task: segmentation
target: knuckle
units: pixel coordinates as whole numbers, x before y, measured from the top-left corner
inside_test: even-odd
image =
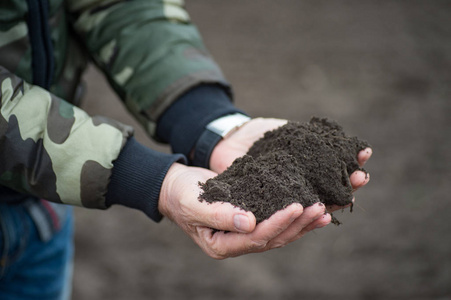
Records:
[[[227,254],[223,252],[218,252],[212,251],[208,253],[207,254],[212,258],[218,260],[223,260],[229,257]]]
[[[211,257],[216,260],[223,260],[229,257],[227,256],[217,254],[213,254],[209,257]]]
[[[213,244],[211,245],[210,245],[206,252],[209,256],[217,260],[222,260],[230,256],[227,250],[223,248],[216,245],[217,244]]]
[[[274,242],[269,245],[271,249],[280,248],[284,247],[288,244],[286,242],[276,241]]]
[[[251,240],[249,247],[249,249],[253,249],[258,250],[264,249],[267,246],[268,242],[263,240]]]

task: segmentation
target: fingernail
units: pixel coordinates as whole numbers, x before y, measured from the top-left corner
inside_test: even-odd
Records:
[[[237,231],[245,233],[250,231],[251,227],[251,225],[248,217],[244,215],[240,214],[236,214],[234,217],[234,225]]]
[[[363,151],[365,152],[367,156],[366,155],[364,160],[367,161],[370,157],[372,154],[372,149],[370,148],[365,148]]]
[[[326,211],[326,206],[323,204],[325,203],[319,202],[317,204],[320,209],[324,212]]]
[[[315,228],[316,229],[322,228],[328,225],[330,223],[320,223],[322,224],[318,224]],[[320,218],[324,219],[328,218],[328,214],[327,213],[325,214]]]

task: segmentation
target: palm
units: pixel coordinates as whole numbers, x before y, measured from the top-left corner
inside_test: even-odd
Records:
[[[282,126],[288,122],[286,120],[276,119],[271,119],[257,118],[251,120],[230,136],[220,141],[211,154],[210,167],[214,172],[221,173],[231,165],[235,159],[244,155],[245,155],[254,142],[263,137],[264,133]]]

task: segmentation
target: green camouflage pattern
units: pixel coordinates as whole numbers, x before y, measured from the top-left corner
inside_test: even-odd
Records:
[[[155,125],[159,117],[175,99],[190,88],[201,83],[212,83],[221,85],[229,92],[229,87],[221,71],[206,49],[197,29],[191,22],[182,0],[136,0],[132,1],[94,0],[48,0],[50,7],[49,23],[51,32],[55,62],[55,72],[54,81],[50,91],[65,100],[71,102],[81,74],[85,67],[89,56],[104,73],[112,86],[130,111],[151,136],[155,138]],[[0,3],[0,64],[26,81],[32,82],[31,54],[26,19],[28,9],[25,0],[7,0]],[[76,32],[76,39],[71,33]]]
[[[22,192],[35,195],[55,202],[99,208],[105,208],[105,196],[108,181],[114,161],[118,156],[126,140],[133,133],[131,128],[101,117],[90,117],[82,110],[58,98],[42,88],[28,84],[0,66],[0,88],[1,92],[0,121],[0,184]]]
[[[183,1],[179,0],[153,1],[109,1],[86,0],[70,2],[70,10],[77,13],[77,17],[74,21],[74,27],[85,42],[95,62],[105,73],[112,86],[124,101],[128,109],[141,123],[150,135],[154,136],[155,130],[155,123],[167,107],[180,95],[192,86],[205,82],[216,83],[227,86],[223,74],[204,46],[199,33],[194,25],[190,23],[190,19],[183,7]]]
[[[90,59],[100,68],[125,105],[151,136],[155,138],[156,121],[169,105],[187,90],[201,83],[212,83],[221,85],[228,91],[228,85],[221,71],[204,46],[196,27],[192,24],[181,0],[142,0],[128,1],[106,0],[49,0],[49,17],[48,21],[55,62],[53,81],[49,92],[32,85],[32,53],[26,20],[28,11],[27,0],[9,0],[0,2],[0,93],[1,104],[0,127],[0,184],[56,202],[101,208],[105,207],[104,197],[114,161],[118,156],[128,136],[132,134],[131,128],[105,118],[91,117],[73,105],[74,95],[83,71]]]

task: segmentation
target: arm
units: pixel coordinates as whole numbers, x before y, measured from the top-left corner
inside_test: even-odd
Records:
[[[0,66],[1,100],[1,147],[2,151],[1,164],[1,183],[13,189],[32,194],[56,202],[82,205],[90,207],[104,207],[104,195],[106,187],[93,186],[93,191],[88,191],[83,181],[92,182],[91,176],[102,178],[109,177],[112,166],[112,161],[116,159],[127,139],[131,134],[131,129],[118,123],[90,117],[83,111],[65,102],[39,87],[28,84]],[[80,144],[86,146],[82,150]]]
[[[161,219],[157,206],[161,184],[168,169],[176,161],[185,161],[182,155],[167,155],[158,153],[140,145],[132,138],[132,129],[115,121],[100,117],[90,117],[83,111],[56,97],[42,88],[30,85],[0,66],[1,107],[0,122],[0,184],[20,192],[34,195],[55,202],[95,208],[105,208],[113,204],[120,204],[139,209],[157,221]]]

